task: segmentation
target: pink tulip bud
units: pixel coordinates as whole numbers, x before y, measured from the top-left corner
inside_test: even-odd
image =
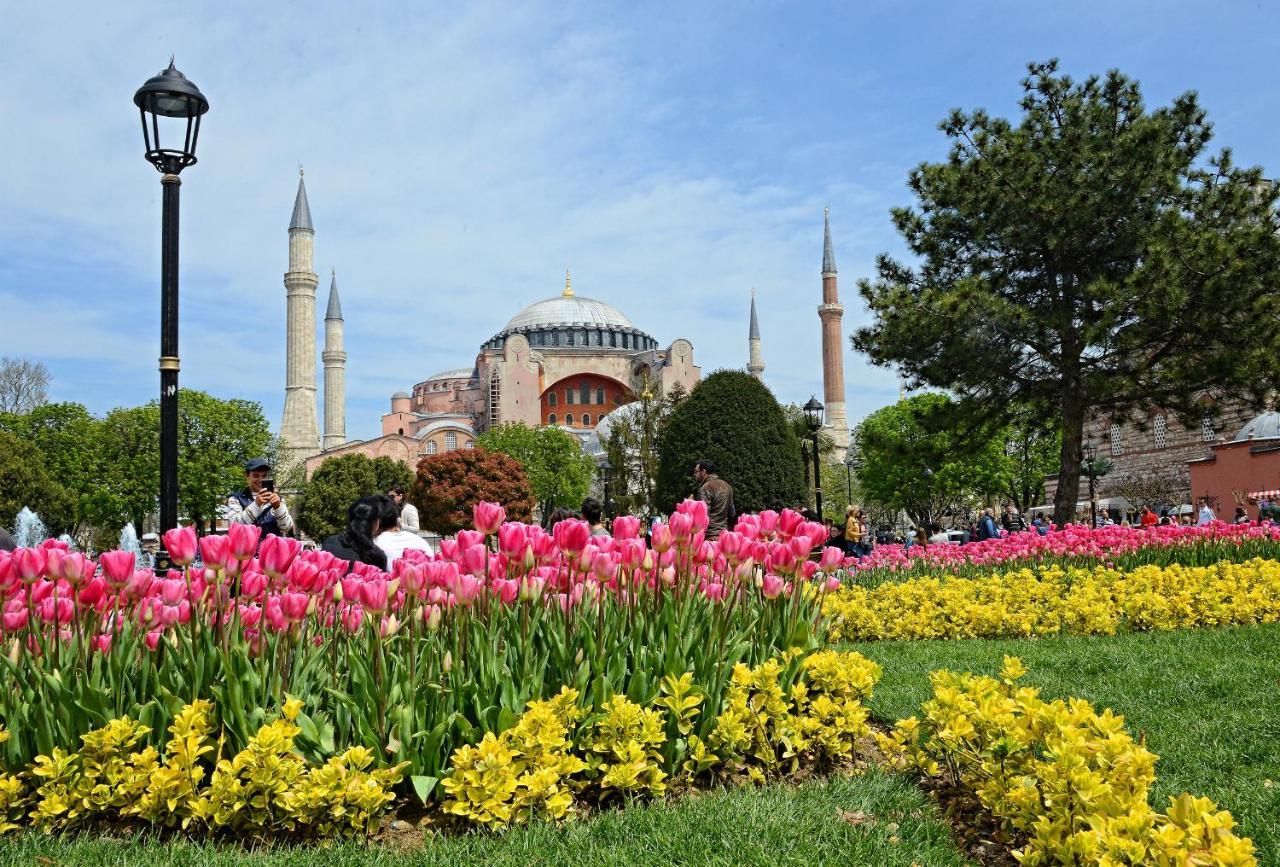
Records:
[[[479,502],[473,506],[473,522],[476,530],[486,536],[495,533],[505,520],[506,516],[505,510],[500,504],[491,502]]]
[[[146,645],[149,650],[154,651],[156,650],[163,635],[162,631],[149,631],[145,636],[144,640]]]
[[[250,524],[233,523],[229,527],[226,535],[228,552],[229,557],[242,561],[251,559],[256,552],[261,534],[261,527]]]
[[[457,562],[461,549],[457,539],[443,539],[440,543],[439,553],[442,560],[450,562]]]
[[[694,524],[692,516],[677,512],[670,516],[669,524],[672,535],[677,541],[686,540],[694,533]]]
[[[829,546],[823,549],[819,565],[823,571],[829,571],[838,568],[843,564],[844,555],[842,550],[833,546]]]
[[[764,510],[758,514],[759,521],[760,533],[764,536],[771,536],[777,531],[780,519],[779,515],[776,511],[770,510]]]
[[[301,544],[298,540],[276,535],[268,535],[262,542],[258,552],[258,557],[262,570],[275,579],[281,578],[287,571],[301,549]]]
[[[186,597],[187,589],[184,581],[180,579],[175,579],[169,578],[158,581],[160,597],[164,604],[169,605],[177,605]]]
[[[300,622],[306,615],[312,598],[305,593],[293,592],[286,592],[279,597],[282,612],[287,620],[292,623]]]
[[[520,587],[519,582],[513,579],[507,579],[499,578],[491,581],[490,586],[491,591],[498,597],[503,604],[510,604],[516,600]]]
[[[627,515],[616,517],[613,522],[613,536],[615,540],[635,540],[639,538],[639,531],[640,521],[638,517]]]
[[[590,538],[590,526],[584,521],[573,519],[565,519],[556,524],[553,530],[553,536],[557,547],[567,554],[578,555],[584,550]]]
[[[671,528],[667,525],[658,522],[654,522],[651,527],[651,532],[652,546],[654,551],[660,554],[665,552],[670,549],[673,543],[673,536]]]
[[[761,585],[761,593],[768,599],[775,599],[782,593],[785,583],[782,578],[774,574],[766,574]]]
[[[202,560],[207,568],[217,571],[222,571],[225,567],[229,554],[229,550],[226,536],[216,535],[200,537],[198,544]]]
[[[186,566],[194,560],[197,548],[197,535],[193,527],[168,529],[163,535],[163,542],[165,549],[173,561],[179,565]]]
[[[438,605],[429,605],[422,609],[424,622],[427,628],[432,632],[437,631],[440,625],[442,617],[442,608]]]
[[[522,557],[528,544],[528,533],[525,525],[515,522],[508,522],[501,525],[497,530],[499,551],[513,559]]]
[[[483,586],[482,581],[471,574],[463,574],[458,577],[453,589],[454,595],[459,603],[464,605],[468,604],[478,596]]]
[[[828,593],[836,592],[840,588],[841,584],[840,579],[834,576],[831,576],[826,579],[825,588]]]
[[[257,571],[247,571],[241,576],[240,585],[241,595],[248,598],[256,598],[261,596],[265,592],[267,585],[267,576],[261,572]]]
[[[465,549],[462,553],[460,565],[464,571],[474,575],[485,575],[487,566],[487,550],[482,546],[477,545]]]
[[[30,584],[37,579],[45,576],[48,565],[48,552],[41,548],[17,548],[12,555],[13,569],[18,578],[24,583]]]

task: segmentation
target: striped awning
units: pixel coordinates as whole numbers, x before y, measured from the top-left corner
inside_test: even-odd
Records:
[[[1262,499],[1273,500],[1280,499],[1280,489],[1273,490],[1270,490],[1254,492],[1248,494],[1249,499],[1257,501]]]

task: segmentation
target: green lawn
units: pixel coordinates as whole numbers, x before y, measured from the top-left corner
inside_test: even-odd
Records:
[[[866,643],[847,646],[882,664],[885,673],[871,701],[874,714],[887,721],[918,713],[919,705],[931,695],[926,673],[941,668],[995,674],[1005,654],[1019,656],[1030,671],[1022,682],[1041,688],[1046,697],[1078,696],[1123,715],[1134,735],[1145,734],[1147,746],[1160,756],[1153,802],[1163,808],[1169,796],[1185,791],[1212,798],[1236,817],[1243,833],[1253,838],[1262,864],[1280,867],[1280,625],[1265,626],[1129,634],[1112,637],[1069,637],[1021,640],[968,640]]]
[[[961,865],[967,863],[926,798],[906,779],[874,772],[859,778],[840,777],[798,785],[719,791],[678,801],[613,812],[560,829],[544,826],[517,830],[504,835],[471,835],[447,838],[416,848],[338,846],[330,848],[299,847],[262,852],[177,842],[115,842],[98,838],[64,839],[31,834],[0,841],[0,865],[60,867],[123,867],[127,865],[203,867],[384,867],[425,867],[429,865],[660,865],[905,865]],[[864,813],[872,820],[850,823],[841,813]]]

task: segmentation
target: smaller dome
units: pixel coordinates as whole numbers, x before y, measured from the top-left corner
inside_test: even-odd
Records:
[[[463,368],[450,370],[438,373],[428,378],[425,382],[430,382],[443,380],[464,379],[470,379],[474,371],[473,367]]]
[[[401,390],[402,391],[398,391],[392,395],[392,400],[403,399],[410,399],[411,396],[405,391]]]
[[[1280,438],[1280,412],[1271,411],[1260,414],[1243,426],[1235,438],[1237,442],[1260,439]]]

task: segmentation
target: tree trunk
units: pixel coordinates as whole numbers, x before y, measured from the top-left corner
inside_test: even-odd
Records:
[[[1061,526],[1074,520],[1079,493],[1080,478],[1081,445],[1083,437],[1084,408],[1070,378],[1064,386],[1062,410],[1063,414],[1062,441],[1057,489],[1055,494],[1053,519],[1054,525]]]

